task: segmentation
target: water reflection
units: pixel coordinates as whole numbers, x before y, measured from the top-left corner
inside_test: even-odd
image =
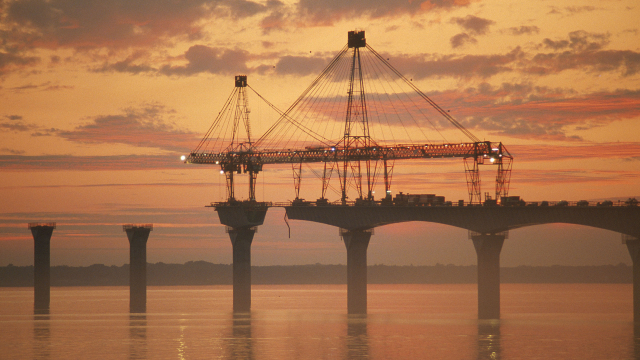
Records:
[[[232,320],[232,335],[229,340],[227,348],[228,354],[228,359],[254,359],[252,337],[251,313],[234,313]]]
[[[367,330],[367,314],[362,314],[360,315],[348,315],[347,332],[347,359],[365,359],[369,358],[369,344]]]
[[[478,347],[477,360],[495,360],[501,358],[500,329],[500,320],[478,320]]]
[[[129,329],[129,359],[147,359],[147,322],[146,315],[138,314],[130,314]]]
[[[51,349],[50,334],[50,318],[48,310],[38,310],[34,311],[33,332],[33,337],[34,339],[33,346],[34,359],[46,359],[50,358]]]
[[[633,357],[631,357],[635,360],[640,360],[640,323],[634,323],[634,327],[633,334],[634,332],[633,339]]]

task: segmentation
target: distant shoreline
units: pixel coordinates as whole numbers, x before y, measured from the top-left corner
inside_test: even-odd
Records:
[[[632,283],[632,269],[630,265],[619,264],[617,265],[582,266],[522,266],[501,268],[501,283]],[[412,266],[372,265],[368,266],[368,284],[441,284],[476,283],[477,270],[475,265],[463,266],[437,264],[432,266]],[[148,286],[222,285],[232,285],[232,266],[228,264],[215,264],[203,261],[191,261],[183,264],[149,263],[147,267]],[[252,284],[346,284],[346,265],[316,265],[268,266],[252,266]],[[98,264],[84,267],[51,266],[51,286],[121,286],[129,284],[129,265],[111,266]],[[0,267],[0,287],[26,287],[33,286],[33,266],[9,266]]]

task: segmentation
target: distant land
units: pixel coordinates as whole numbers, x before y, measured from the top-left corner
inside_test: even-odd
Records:
[[[623,263],[616,265],[586,266],[522,266],[501,268],[501,283],[632,283],[632,267]],[[431,266],[404,266],[372,265],[368,267],[368,284],[434,284],[457,283],[475,283],[477,278],[476,266],[437,265]],[[148,286],[200,285],[232,285],[232,266],[227,264],[215,264],[203,261],[191,261],[184,264],[149,263],[147,268]],[[346,284],[346,265],[330,265],[317,264],[313,265],[278,266],[252,266],[252,284]],[[111,266],[97,264],[86,267],[51,266],[51,286],[126,286],[129,282],[129,265]],[[8,266],[0,267],[0,287],[26,287],[33,286],[33,266]]]

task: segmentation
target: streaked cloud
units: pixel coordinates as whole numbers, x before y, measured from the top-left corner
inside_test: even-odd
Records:
[[[187,152],[200,138],[197,134],[179,128],[174,121],[170,121],[175,111],[156,104],[150,104],[139,108],[130,108],[124,109],[122,114],[97,116],[88,123],[69,131],[57,131],[55,135],[68,140],[81,143],[118,143],[141,147],[154,148],[173,151]]]
[[[441,99],[440,105],[452,111],[456,118],[469,128],[487,130],[497,135],[505,135],[514,137],[535,138],[542,140],[581,140],[573,136],[567,135],[568,130],[576,126],[586,129],[607,124],[623,119],[630,119],[638,117],[638,105],[640,101],[640,90],[620,90],[609,92],[599,92],[582,95],[577,95],[567,90],[539,87],[528,84],[505,84],[495,87],[485,83],[476,88],[470,88],[461,92],[447,92],[432,96]]]
[[[73,0],[17,0],[4,3],[4,22],[20,30],[6,36],[10,42],[25,40],[25,34],[29,34],[24,45],[31,47],[53,48],[60,47],[80,49],[90,49],[106,47],[117,49],[152,45],[164,42],[173,37],[179,37],[187,39],[197,39],[203,36],[200,20],[219,17],[242,18],[249,17],[267,11],[270,6],[256,2],[244,0],[235,1],[225,0],[192,0],[182,1],[160,0],[143,0],[131,2],[116,0],[95,1]]]
[[[275,66],[275,71],[277,74],[306,76],[320,73],[329,62],[330,58],[315,56],[304,57],[300,56],[284,56],[280,58]]]
[[[470,78],[474,77],[487,78],[500,73],[513,71],[516,66],[516,61],[525,57],[526,55],[521,48],[518,47],[513,50],[504,54],[482,55],[446,55],[432,54],[416,55],[394,56],[391,64],[404,74],[409,75],[416,79],[448,77],[461,78]],[[391,55],[383,54],[384,57],[391,57]]]
[[[466,33],[461,33],[454,36],[450,39],[450,41],[452,48],[456,48],[461,47],[467,44],[473,44],[477,43],[477,39],[473,38],[473,37]]]
[[[6,153],[14,155],[20,155],[25,154],[25,152],[24,150],[20,150],[4,147],[2,148],[0,148],[0,153]]]
[[[511,27],[505,31],[513,35],[518,35],[533,34],[537,34],[540,32],[540,28],[537,26],[533,25],[529,26],[526,26],[522,25],[524,26],[515,27]]]
[[[617,142],[615,143],[581,144],[575,145],[544,145],[540,144],[534,145],[509,145],[508,148],[510,153],[520,161],[532,162],[541,161],[567,160],[574,159],[611,159],[636,160],[640,151],[640,143],[623,143]]]
[[[467,6],[473,1],[469,0],[439,0],[417,1],[373,0],[374,1],[364,0],[347,1],[335,0],[300,0],[297,5],[298,16],[308,24],[316,26],[328,26],[340,20],[364,17],[373,19],[403,15],[416,15],[430,11],[437,10],[450,10]]]
[[[23,120],[22,116],[18,115],[7,115],[0,118],[0,132],[24,132],[33,130],[37,128],[37,126],[33,124],[28,123]]]
[[[16,154],[12,155],[0,155],[0,168],[4,171],[54,171],[63,170],[96,171],[131,170],[172,169],[177,169],[184,168],[184,165],[175,154],[164,155],[128,155],[94,156],[52,155],[32,156]]]
[[[489,27],[495,23],[495,21],[488,19],[481,18],[473,15],[468,15],[464,18],[456,17],[452,18],[450,22],[458,25],[464,29],[472,34],[477,35],[484,35],[489,31]]]
[[[187,65],[174,66],[168,65],[164,66],[160,69],[160,73],[166,75],[191,75],[205,72],[215,74],[225,74],[248,73],[249,69],[246,64],[250,57],[249,53],[244,50],[217,48],[201,45],[194,45],[187,50],[183,57],[187,60]]]
[[[12,71],[18,70],[25,67],[34,65],[38,64],[40,60],[38,57],[25,55],[20,53],[14,53],[6,50],[6,48],[4,52],[2,46],[0,46],[0,77],[1,77]],[[0,37],[2,34],[0,32]]]
[[[550,9],[549,14],[563,15],[570,16],[580,14],[580,13],[591,12],[601,9],[594,6],[585,5],[583,6],[569,6],[565,7],[551,6]]]

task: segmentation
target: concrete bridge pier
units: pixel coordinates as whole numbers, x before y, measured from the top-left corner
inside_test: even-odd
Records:
[[[28,226],[32,233],[34,240],[34,313],[39,314],[48,314],[50,307],[50,241],[52,233],[56,226],[56,223],[29,223]]]
[[[153,228],[152,224],[138,225],[129,224],[123,225],[123,229],[127,234],[130,245],[130,313],[146,313],[146,298],[147,274],[146,245],[150,232]]]
[[[632,260],[633,284],[633,309],[634,323],[640,324],[640,239],[636,238],[625,241]]]
[[[478,319],[500,319],[500,254],[505,237],[505,235],[489,234],[482,234],[480,235],[472,235],[472,240],[476,251],[477,257],[478,285]]]
[[[340,234],[345,244],[347,251],[347,302],[348,314],[367,314],[367,252],[368,246],[372,233],[372,229],[362,230],[350,230],[340,229]]]
[[[253,237],[257,231],[257,227],[227,227],[227,231],[231,240],[233,251],[233,313],[243,313],[250,312],[251,304],[251,248]]]

